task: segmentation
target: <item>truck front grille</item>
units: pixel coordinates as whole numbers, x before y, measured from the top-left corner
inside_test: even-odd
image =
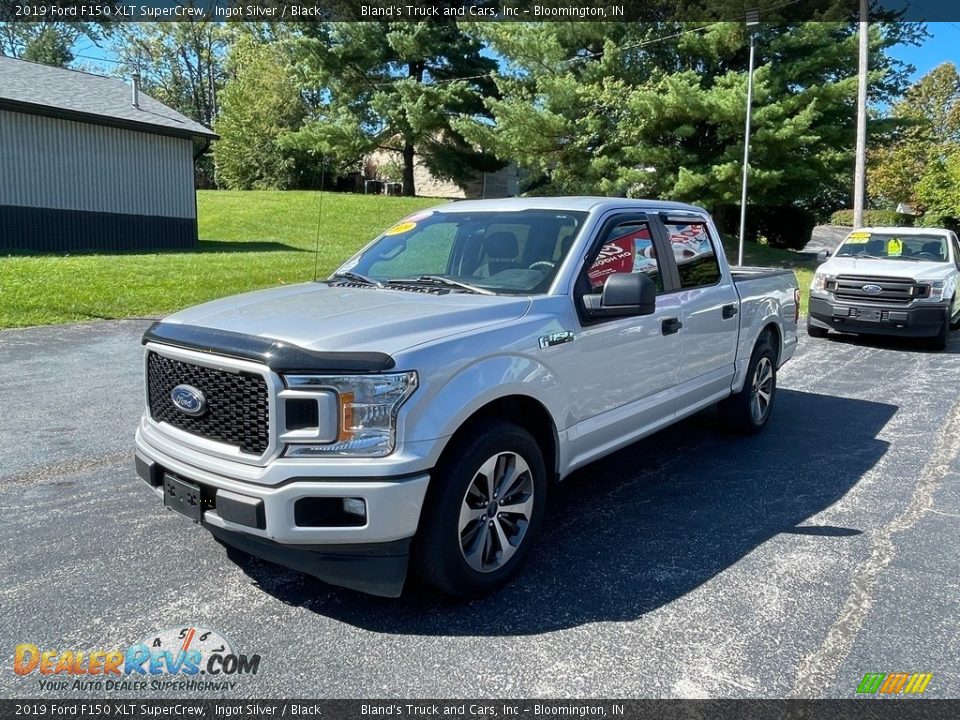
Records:
[[[829,283],[828,290],[832,291],[837,299],[848,301],[860,301],[899,304],[907,304],[917,298],[925,296],[928,291],[927,286],[921,285],[910,279],[882,277],[839,275],[836,280]],[[880,292],[867,292],[863,287],[872,285],[880,288]]]
[[[235,446],[245,453],[259,456],[266,452],[269,445],[269,406],[267,384],[263,377],[254,373],[225,371],[191,364],[169,358],[150,351],[147,360],[147,375],[149,410],[153,420],[166,423],[186,432],[208,439]],[[180,384],[189,385],[203,393],[206,403],[206,411],[199,416],[190,416],[173,404],[171,392]]]

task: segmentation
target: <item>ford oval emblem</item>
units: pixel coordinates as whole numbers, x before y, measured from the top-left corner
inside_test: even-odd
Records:
[[[175,387],[171,392],[171,399],[175,407],[185,414],[195,417],[199,416],[205,413],[207,406],[206,400],[204,394],[198,389],[186,384],[182,384]]]
[[[874,284],[867,284],[862,286],[862,290],[866,293],[875,295],[882,292],[882,287]]]

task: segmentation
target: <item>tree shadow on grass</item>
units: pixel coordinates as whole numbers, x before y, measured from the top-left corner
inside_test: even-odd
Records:
[[[234,253],[294,252],[301,253],[313,253],[313,249],[302,248],[277,241],[267,240],[235,241],[219,240],[200,240],[198,246],[194,248],[134,249],[106,250],[101,249],[75,250],[67,252],[45,252],[20,249],[0,249],[0,256],[19,257],[57,257],[61,258],[91,256],[123,256],[185,254]]]
[[[198,253],[234,253],[257,252],[312,252],[314,251],[276,241],[262,240],[258,241],[199,240]]]
[[[886,452],[889,444],[877,436],[897,410],[894,405],[780,389],[774,415],[762,435],[744,438],[722,432],[714,411],[706,411],[582,469],[551,490],[544,531],[526,568],[513,582],[485,599],[469,602],[448,600],[413,580],[400,599],[377,598],[328,586],[317,580],[240,553],[230,555],[258,586],[278,599],[374,632],[426,635],[483,636],[537,634],[594,622],[633,620],[688,594],[741,560],[766,541],[783,534],[797,542],[819,542],[825,550],[839,543],[859,542],[860,529],[806,523],[810,518],[839,501]]]

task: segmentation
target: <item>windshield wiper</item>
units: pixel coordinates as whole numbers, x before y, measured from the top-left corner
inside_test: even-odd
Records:
[[[494,295],[495,293],[487,289],[449,278],[435,275],[422,275],[416,278],[398,279],[389,280],[389,284],[427,283],[455,287],[464,291],[479,294]]]
[[[379,288],[385,287],[383,283],[374,279],[361,274],[350,271],[341,271],[335,273],[330,277],[335,278],[341,278],[367,285]]]

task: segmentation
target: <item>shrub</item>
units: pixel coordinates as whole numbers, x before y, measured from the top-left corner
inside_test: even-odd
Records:
[[[816,220],[814,215],[808,211],[791,205],[775,207],[748,207],[747,216],[747,238],[756,241],[763,237],[771,247],[786,249],[801,249],[809,242]]]
[[[878,209],[864,209],[863,224],[867,226],[890,226],[897,227],[912,226],[914,222],[914,216],[899,213],[894,210]],[[854,210],[840,210],[833,213],[830,217],[831,224],[853,227]]]
[[[960,219],[938,213],[928,212],[918,218],[917,225],[921,227],[934,228],[945,228],[960,233]]]

